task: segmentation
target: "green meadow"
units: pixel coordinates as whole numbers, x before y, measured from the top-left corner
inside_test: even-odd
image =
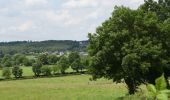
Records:
[[[74,75],[72,76],[67,76],[51,78],[41,78],[33,79],[19,80],[5,81],[1,81],[0,84],[0,98],[2,98],[4,100],[113,100],[118,99],[126,95],[127,91],[127,90],[124,84],[115,84],[111,81],[109,81],[105,79],[101,79],[97,81],[89,81],[90,76],[88,75]]]

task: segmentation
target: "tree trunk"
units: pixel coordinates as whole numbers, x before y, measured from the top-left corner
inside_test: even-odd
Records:
[[[134,80],[128,77],[128,78],[125,79],[125,82],[128,87],[129,94],[131,95],[132,94],[136,94],[134,93],[138,90],[136,90],[137,88],[135,83]]]

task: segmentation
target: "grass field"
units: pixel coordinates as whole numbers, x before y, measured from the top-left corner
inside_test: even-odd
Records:
[[[50,78],[35,78],[35,79],[32,77],[33,79],[13,80],[4,81],[0,81],[0,100],[123,100],[119,98],[121,98],[125,96],[128,92],[126,87],[125,84],[116,84],[111,81],[105,79],[101,79],[96,81],[89,81],[90,75],[86,75],[82,74],[84,75],[75,75],[63,76]],[[32,67],[26,67],[22,66],[23,72],[23,76],[33,76]],[[133,98],[135,97],[135,99],[124,99],[127,100],[137,100],[138,96],[135,95]],[[72,72],[74,71],[70,68],[65,72]],[[2,72],[0,69],[0,74],[2,74]],[[143,88],[141,89],[147,89],[145,88],[141,87]],[[3,78],[2,75],[0,78]]]
[[[3,100],[114,100],[126,95],[127,91],[126,88],[124,84],[113,84],[112,81],[104,80],[106,79],[101,79],[97,81],[89,81],[90,76],[86,75],[75,75],[73,76],[68,76],[52,78],[44,78],[34,79],[22,80],[4,81],[0,82],[0,99]]]

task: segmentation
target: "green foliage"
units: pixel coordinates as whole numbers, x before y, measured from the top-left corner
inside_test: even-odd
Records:
[[[100,26],[96,29],[96,33],[89,34],[89,42],[88,51],[91,58],[90,65],[91,66],[90,70],[93,76],[93,79],[104,77],[109,79],[113,79],[114,82],[121,82],[123,78],[128,87],[130,94],[134,94],[140,84],[148,82],[154,84],[157,77],[158,77],[163,73],[165,73],[166,79],[167,81],[167,77],[170,76],[169,72],[170,70],[169,64],[170,60],[170,32],[169,21],[166,17],[162,22],[162,20],[157,12],[153,11],[148,11],[142,7],[136,10],[134,10],[124,7],[116,7],[111,17],[107,20]],[[164,12],[167,14],[170,12]],[[156,7],[155,9],[159,10]],[[152,0],[145,0],[150,1]],[[153,6],[148,6],[151,7]]]
[[[76,70],[76,72],[80,72],[78,71],[81,70],[82,67],[80,66],[82,66],[80,61],[81,60],[77,59],[71,64],[71,68],[74,70]]]
[[[6,55],[3,57],[1,62],[4,67],[12,67],[12,61],[11,63],[12,59],[10,55]]]
[[[16,77],[14,78],[18,78],[22,77],[23,71],[20,67],[16,66],[12,68],[12,74]]]
[[[66,56],[62,56],[59,61],[58,64],[58,66],[62,69],[60,69],[62,74],[64,74],[66,69],[70,68],[69,67],[69,61],[67,57]]]
[[[81,58],[78,52],[71,52],[68,57],[70,65],[73,70],[76,70],[76,72],[80,72],[78,71],[81,70],[84,68],[81,62]]]
[[[76,59],[80,59],[80,56],[78,52],[71,52],[68,57],[69,63],[72,64]]]
[[[19,54],[15,54],[13,57],[12,55],[13,65],[18,65],[23,64],[24,59],[26,59],[25,55]]]
[[[68,50],[77,50],[75,51],[81,50],[85,50],[87,43],[87,41],[81,41],[86,45],[81,46],[79,43],[79,41],[63,40],[59,41],[61,40],[49,40],[47,41],[42,41],[38,42],[34,41],[35,42],[31,41],[22,41],[6,42],[0,42],[0,57],[4,55],[4,54],[8,54],[13,55],[18,53],[27,54],[36,53],[51,52],[62,51],[67,49]]]
[[[168,96],[170,95],[170,90],[167,90],[167,86],[166,79],[165,80],[164,75],[162,75],[162,76],[156,79],[155,84],[156,82],[155,86],[151,84],[149,84],[148,83],[147,88],[149,92],[149,97],[147,98],[154,100],[168,100]]]
[[[41,73],[41,71],[42,63],[38,61],[37,62],[33,64],[32,69],[32,70],[34,73],[34,75],[38,77]]]
[[[60,72],[61,69],[58,65],[54,65],[53,64],[52,69],[54,75]]]
[[[4,67],[6,68],[3,68],[2,72],[2,76],[6,79],[10,79],[11,77],[11,69],[8,67]]]
[[[41,73],[46,76],[50,76],[52,71],[51,67],[47,66],[42,66],[41,69]]]
[[[156,0],[159,2],[157,2],[154,0],[145,0],[145,4],[141,6],[142,9],[147,12],[155,12],[157,15],[160,21],[163,21],[170,17],[169,12],[170,11],[169,4],[170,3],[169,0]]]
[[[33,61],[35,60],[26,58],[24,59],[23,60],[23,65],[28,66],[33,66],[31,65],[35,62]]]
[[[81,63],[84,68],[89,69],[90,59],[90,57],[86,56],[85,56],[81,58]]]
[[[38,56],[38,61],[42,63],[43,65],[47,65],[48,63],[48,57],[47,59],[48,55],[49,54],[42,54]]]
[[[51,64],[56,64],[58,61],[59,59],[60,58],[55,55],[48,55],[48,63]]]

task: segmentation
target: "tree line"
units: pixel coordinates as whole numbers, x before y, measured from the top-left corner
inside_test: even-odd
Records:
[[[21,54],[17,54],[12,56],[10,55],[5,55],[1,60],[1,62],[2,76],[7,79],[11,78],[12,73],[16,79],[18,78],[22,78],[23,72],[22,66],[32,67],[32,72],[33,72],[35,77],[46,76],[50,76],[60,74],[66,74],[66,70],[71,67],[76,73],[83,73],[83,71],[87,69],[89,64],[88,56],[79,56],[81,55],[77,52],[71,52],[68,54],[62,55],[62,56],[51,54],[46,54],[48,53],[41,54],[34,58],[28,59],[25,55]]]
[[[0,57],[2,57],[7,54],[12,55],[19,53],[25,54],[36,53],[48,52],[65,51],[67,50],[72,51],[84,51],[88,43],[88,41],[79,41],[63,40],[49,40],[45,41],[21,41],[5,42],[0,42]],[[81,43],[83,44],[80,44]]]

